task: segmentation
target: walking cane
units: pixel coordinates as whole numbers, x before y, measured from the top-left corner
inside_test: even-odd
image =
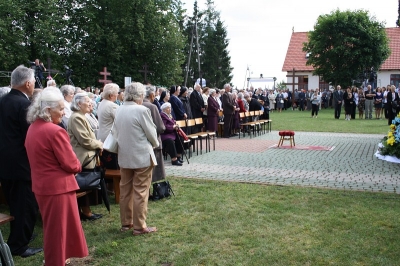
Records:
[[[182,142],[181,138],[178,133],[177,136],[181,145],[183,153],[184,154],[188,164],[189,164],[189,161],[185,151],[185,149]]]

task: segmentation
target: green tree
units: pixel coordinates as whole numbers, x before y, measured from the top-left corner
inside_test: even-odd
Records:
[[[340,84],[343,86],[351,85],[352,80],[356,79],[365,69],[373,67],[378,70],[381,65],[388,57],[390,53],[388,45],[388,40],[383,23],[379,22],[373,17],[369,17],[368,12],[363,10],[355,11],[341,11],[337,10],[325,15],[319,16],[313,30],[308,35],[308,42],[303,44],[303,51],[307,52],[309,56],[306,64],[314,67],[313,74],[320,76],[326,81],[335,85]]]

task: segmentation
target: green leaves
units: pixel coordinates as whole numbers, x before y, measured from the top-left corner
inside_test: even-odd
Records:
[[[367,11],[360,10],[356,11],[343,11],[336,10],[327,15],[322,15],[318,18],[313,31],[309,32],[309,41],[303,45],[303,51],[311,53],[306,64],[314,66],[314,74],[322,76],[325,81],[344,86],[351,85],[353,79],[356,79],[361,72],[366,68],[374,67],[376,70],[388,58],[389,54],[388,40],[386,34],[383,24],[376,21],[374,17],[369,17]]]

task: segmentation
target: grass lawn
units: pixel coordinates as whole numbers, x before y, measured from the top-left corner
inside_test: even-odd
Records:
[[[130,232],[120,233],[119,207],[112,198],[111,214],[106,213],[105,206],[93,206],[94,212],[105,214],[102,219],[92,222],[82,222],[90,252],[89,257],[82,259],[72,259],[72,265],[170,265],[178,266],[199,265],[400,265],[400,210],[399,206],[400,195],[395,194],[360,192],[284,186],[274,186],[177,178],[169,178],[176,196],[170,199],[149,203],[148,226],[158,226],[159,232],[153,234],[133,237]],[[310,111],[301,112],[288,110],[281,113],[271,113],[270,117],[273,121],[273,130],[288,129],[299,131],[311,131],[386,134],[388,130],[387,120],[361,120],[345,121],[343,111],[341,120],[334,120],[333,109],[320,110],[318,118],[310,119]],[[14,257],[15,265],[41,265],[44,253],[25,259]],[[39,219],[35,231],[39,236],[30,246],[37,247],[43,245],[42,225]],[[1,227],[3,236],[7,237],[9,231],[8,224]],[[0,212],[8,213],[7,207],[1,204]]]
[[[166,200],[149,203],[148,225],[157,226],[160,231],[154,234],[134,237],[128,232],[119,233],[119,205],[112,205],[112,213],[95,222],[82,222],[91,256],[83,260],[73,260],[73,265],[164,265],[170,263],[174,265],[399,265],[400,236],[400,211],[399,207],[400,195],[379,193],[351,192],[308,188],[288,187],[170,178],[176,197]],[[25,259],[14,257],[16,265],[42,265],[42,254]],[[35,230],[40,235],[31,246],[40,246],[42,242],[41,221]],[[100,205],[93,208],[96,212],[105,213],[105,208]],[[8,226],[2,226],[3,235],[8,235]],[[6,212],[6,207],[2,206],[0,212]]]
[[[297,111],[287,110],[280,113],[275,111],[270,114],[270,119],[273,120],[272,127],[273,130],[290,130],[312,132],[331,132],[350,133],[373,134],[381,134],[386,135],[389,129],[387,119],[378,120],[376,119],[367,120],[363,119],[358,119],[358,111],[357,111],[355,120],[348,121],[344,120],[345,116],[344,110],[342,110],[340,120],[334,119],[334,109],[329,108],[327,109],[323,109],[319,111],[318,118],[311,118],[311,111]],[[372,117],[376,117],[374,113]]]

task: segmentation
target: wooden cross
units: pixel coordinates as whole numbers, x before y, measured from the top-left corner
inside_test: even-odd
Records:
[[[107,76],[111,76],[111,73],[109,72],[107,72],[107,67],[104,67],[102,72],[99,72],[100,75],[103,75],[103,79],[99,79],[98,81],[99,83],[103,83],[103,86],[107,84],[112,82],[112,80],[107,80]]]
[[[143,70],[139,70],[139,72],[144,73],[144,80],[146,84],[147,82],[147,74],[153,73],[153,72],[148,70],[148,66],[146,62],[142,67],[143,67]]]

